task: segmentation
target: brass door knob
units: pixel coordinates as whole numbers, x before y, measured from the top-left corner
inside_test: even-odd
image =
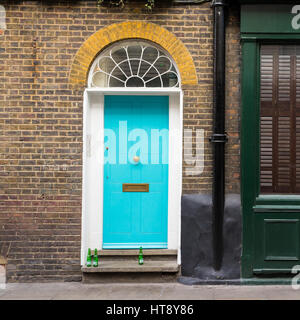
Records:
[[[134,162],[138,163],[140,159],[140,157],[138,156],[134,156],[133,159]]]

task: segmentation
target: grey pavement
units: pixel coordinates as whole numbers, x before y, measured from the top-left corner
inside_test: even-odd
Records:
[[[71,282],[69,283],[23,283],[19,284],[13,283],[6,284],[6,289],[0,288],[0,300],[165,300],[228,300],[300,300],[300,290],[295,290],[289,285],[282,286],[278,285],[261,286],[241,286],[237,285],[233,286],[227,285],[197,285],[189,286],[178,283],[151,283],[127,284],[123,283],[101,284],[88,284]]]

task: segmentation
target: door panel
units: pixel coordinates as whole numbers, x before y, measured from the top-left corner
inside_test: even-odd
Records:
[[[124,194],[124,195],[120,192],[112,192],[109,196],[109,201],[108,206],[110,209],[110,213],[107,218],[109,219],[109,229],[110,233],[128,233],[128,234],[132,233],[132,204],[131,199],[129,194]],[[118,214],[121,207],[122,209],[122,214]]]
[[[294,266],[300,263],[299,247],[300,239],[300,225],[299,223],[300,213],[275,212],[277,213],[267,212],[269,213],[260,213],[255,215],[255,228],[256,232],[255,243],[255,250],[254,273],[289,273]]]
[[[168,204],[168,140],[169,116],[169,98],[165,96],[105,96],[104,107],[104,121],[105,129],[115,133],[115,148],[109,141],[109,137],[105,137],[105,159],[111,159],[109,152],[116,155],[115,163],[105,161],[104,170],[104,197],[103,220],[103,248],[137,248],[141,246],[145,248],[167,248]],[[149,192],[123,192],[123,184],[149,184]],[[132,160],[136,156],[140,157],[140,161],[136,163]],[[163,157],[164,152],[167,157]]]
[[[161,193],[157,192],[152,192],[148,195],[142,194],[141,197],[141,232],[144,234],[162,233],[163,219],[164,218],[161,214],[160,206],[163,201]],[[151,203],[151,206],[148,204]]]

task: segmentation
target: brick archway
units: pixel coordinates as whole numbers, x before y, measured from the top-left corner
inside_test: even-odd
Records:
[[[197,84],[197,79],[196,70],[191,56],[184,44],[171,33],[158,25],[151,23],[140,21],[130,21],[122,23],[113,24],[96,32],[85,41],[76,54],[71,67],[70,76],[70,85],[80,85],[85,86],[90,66],[94,59],[107,45],[120,40],[138,38],[151,41],[159,45],[167,51],[173,58],[179,70],[181,78],[181,85],[193,85]]]

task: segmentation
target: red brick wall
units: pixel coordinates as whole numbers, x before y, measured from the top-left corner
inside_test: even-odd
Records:
[[[183,175],[183,193],[209,193],[211,189],[212,166],[211,159],[211,149],[208,139],[211,135],[212,117],[212,92],[213,72],[212,47],[213,43],[212,26],[212,10],[209,4],[188,6],[176,5],[171,7],[160,3],[151,13],[142,12],[143,4],[121,8],[97,8],[95,1],[53,1],[52,5],[35,1],[0,1],[5,6],[7,13],[7,29],[0,38],[0,121],[1,131],[0,142],[0,174],[1,178],[0,201],[0,242],[10,245],[7,273],[8,281],[63,281],[80,280],[81,189],[82,167],[82,116],[83,88],[73,91],[68,82],[71,64],[78,49],[88,37],[101,28],[117,22],[129,20],[146,20],[166,28],[183,42],[192,55],[198,73],[199,85],[184,87],[184,128],[205,129],[205,169],[201,176],[192,177]],[[239,38],[238,9],[230,10],[227,34],[227,129],[229,137],[227,161],[231,161],[226,176],[227,192],[239,192]]]

